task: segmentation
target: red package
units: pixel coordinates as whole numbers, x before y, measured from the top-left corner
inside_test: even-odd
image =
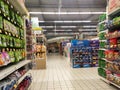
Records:
[[[105,58],[108,60],[114,60],[114,51],[112,50],[106,50],[105,53]]]
[[[117,39],[115,38],[111,39],[110,38],[109,44],[110,42],[110,48],[116,48],[117,46]]]

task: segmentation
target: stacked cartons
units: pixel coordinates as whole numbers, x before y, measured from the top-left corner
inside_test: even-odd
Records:
[[[35,68],[33,69],[46,69],[46,47],[43,45],[41,45],[40,48],[37,48],[37,53],[36,51],[37,55],[36,53],[35,65]]]

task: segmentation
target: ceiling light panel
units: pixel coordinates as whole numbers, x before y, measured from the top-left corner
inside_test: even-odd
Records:
[[[93,27],[91,28],[96,28],[98,26],[83,26],[84,28],[88,28]]]
[[[76,28],[78,26],[61,26],[61,28]]]
[[[41,26],[39,27],[46,28],[54,28],[54,26]]]
[[[95,29],[79,29],[79,31],[98,31]]]
[[[62,14],[60,15],[64,14],[62,15],[73,14],[105,14],[107,12],[28,12],[31,14]]]

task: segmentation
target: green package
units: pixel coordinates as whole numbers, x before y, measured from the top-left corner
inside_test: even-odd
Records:
[[[7,4],[5,4],[4,7],[5,11],[5,15],[8,16],[9,16],[9,8]]]
[[[6,35],[2,35],[2,41],[1,39],[2,43],[2,46],[6,47],[7,46],[6,41]]]
[[[8,52],[11,62],[15,62],[15,58],[14,53],[15,52],[11,51],[9,52]]]
[[[1,15],[0,18],[0,29],[3,29],[3,19]]]
[[[105,58],[104,50],[98,50],[98,54],[99,58]]]
[[[17,29],[17,35],[20,36],[20,31],[18,26]]]
[[[24,38],[24,30],[20,29],[20,37],[23,38]]]
[[[104,32],[99,34],[99,39],[101,40],[105,40],[106,39],[105,34]]]
[[[106,20],[106,14],[103,14],[99,16],[99,22]]]
[[[21,44],[20,47],[23,48],[25,47],[25,40],[21,40]]]
[[[13,47],[13,38],[11,36],[9,39],[10,47]]]
[[[1,0],[0,1],[0,7],[3,13],[4,12],[5,12],[4,6],[4,2]]]
[[[17,49],[14,54],[15,56],[15,62],[19,62],[19,57]]]
[[[15,19],[14,12],[13,10],[10,10],[10,16],[12,23]]]
[[[6,37],[6,46],[9,47],[10,47],[10,45],[9,38],[11,37],[7,36]]]
[[[0,33],[0,46],[2,46],[2,37]]]
[[[101,31],[105,30],[105,27],[103,23],[99,25],[99,31]]]
[[[113,25],[117,26],[120,25],[120,17],[117,17],[113,19]]]
[[[102,48],[106,48],[106,42],[102,41],[101,41],[99,45],[101,49]]]

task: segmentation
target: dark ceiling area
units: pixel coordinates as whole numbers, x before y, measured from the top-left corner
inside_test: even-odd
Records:
[[[31,17],[38,17],[39,19],[39,26],[43,28],[45,35],[46,33],[47,38],[50,38],[60,36],[73,36],[78,33],[96,33],[97,36],[96,24],[97,25],[98,23],[99,15],[106,12],[106,7],[107,3],[106,1],[108,0],[25,0],[26,4],[25,2],[27,8],[30,13]]]

